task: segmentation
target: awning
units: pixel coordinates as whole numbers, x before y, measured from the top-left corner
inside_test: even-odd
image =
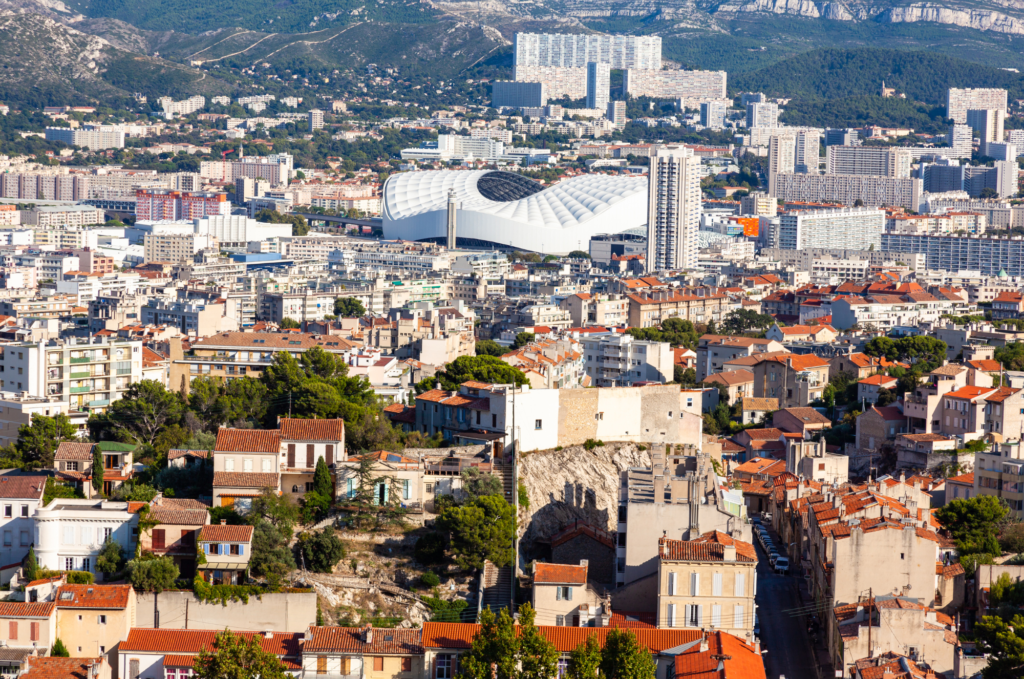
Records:
[[[163,661],[163,666],[168,667],[193,667],[193,664],[197,656],[191,655],[165,655]]]
[[[197,568],[201,570],[245,570],[249,567],[247,563],[217,562],[208,562],[204,564],[198,564]]]
[[[504,439],[507,433],[502,432],[467,431],[453,431],[452,436],[456,438],[485,441],[494,441]]]

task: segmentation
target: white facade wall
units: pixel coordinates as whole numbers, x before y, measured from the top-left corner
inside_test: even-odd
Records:
[[[39,566],[53,570],[84,570],[95,572],[96,559],[108,537],[120,545],[128,556],[133,555],[137,538],[138,515],[128,511],[128,503],[93,500],[67,499],[56,499],[35,512],[35,550]]]

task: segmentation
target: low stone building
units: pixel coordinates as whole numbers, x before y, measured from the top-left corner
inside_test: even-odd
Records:
[[[588,578],[593,581],[611,586],[615,581],[615,538],[613,534],[577,519],[551,537],[551,562],[558,564],[578,564],[583,560],[588,561]]]

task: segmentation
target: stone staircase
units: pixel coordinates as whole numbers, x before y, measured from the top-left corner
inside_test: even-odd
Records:
[[[486,561],[482,575],[482,609],[489,609],[497,614],[499,610],[509,608],[511,603],[513,578],[511,567],[498,568],[493,563]]]
[[[495,460],[492,466],[492,473],[501,480],[505,499],[510,504],[514,504],[515,500],[515,493],[517,492],[516,481],[514,477],[514,469],[513,464]]]

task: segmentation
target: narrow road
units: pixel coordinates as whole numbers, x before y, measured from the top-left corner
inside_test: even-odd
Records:
[[[814,653],[807,632],[808,616],[803,615],[797,577],[776,575],[771,569],[768,554],[762,549],[758,540],[754,537],[755,548],[758,554],[756,603],[760,629],[760,638],[767,679],[818,679]]]

